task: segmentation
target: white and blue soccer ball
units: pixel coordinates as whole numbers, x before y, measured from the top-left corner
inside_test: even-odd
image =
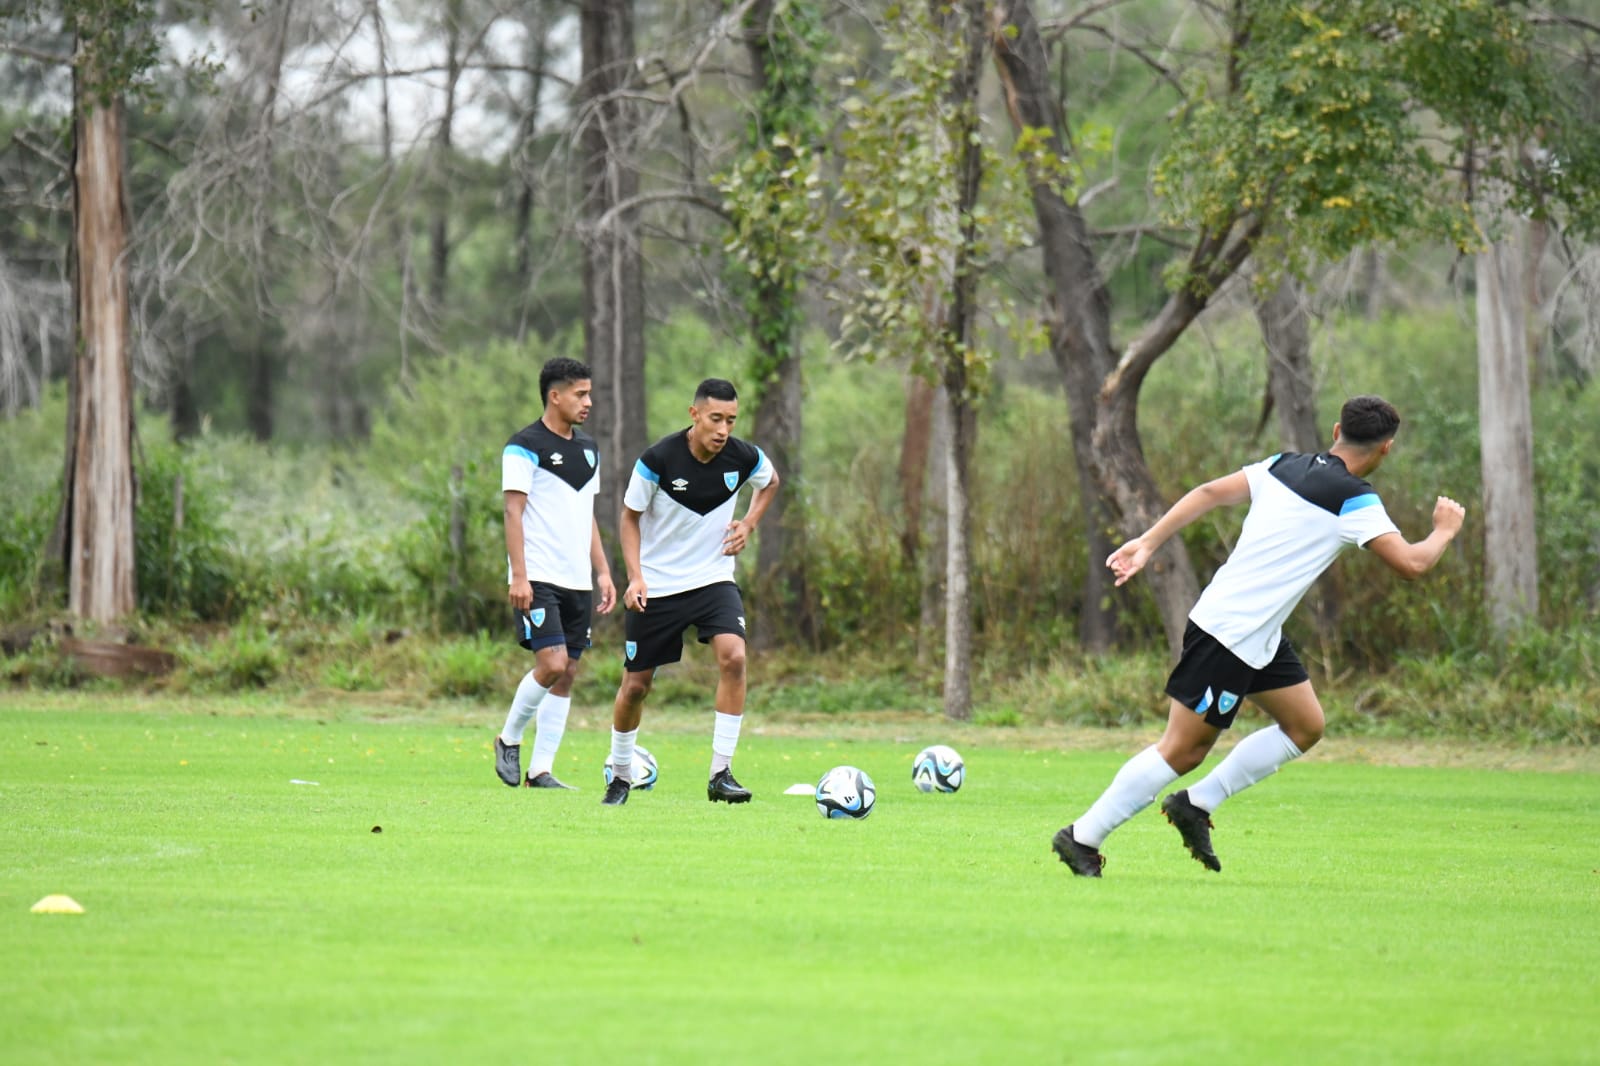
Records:
[[[932,745],[925,748],[916,755],[912,769],[912,781],[921,792],[953,793],[959,790],[964,781],[965,772],[963,759],[953,748],[943,745]]]
[[[846,765],[832,768],[821,777],[815,789],[815,801],[820,814],[831,819],[863,819],[870,815],[875,803],[876,789],[870,776],[859,768]]]
[[[646,748],[635,746],[631,764],[632,790],[648,790],[654,787],[658,779],[658,766],[655,758]],[[609,754],[603,768],[604,783],[609,786],[614,778],[614,766]]]

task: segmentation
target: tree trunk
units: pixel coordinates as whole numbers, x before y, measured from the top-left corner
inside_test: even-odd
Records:
[[[1032,187],[1045,273],[1049,283],[1045,311],[1052,355],[1065,383],[1075,467],[1087,534],[1084,589],[1080,612],[1080,636],[1087,652],[1106,652],[1116,640],[1117,616],[1106,560],[1112,550],[1113,512],[1097,478],[1092,440],[1100,385],[1116,365],[1110,333],[1110,300],[1093,254],[1085,221],[1076,206],[1067,202],[1052,179],[1040,174]],[[1048,146],[1053,155],[1066,156],[1066,123],[1050,82],[1047,56],[1030,5],[1025,1],[997,7],[994,38],[996,60],[1014,127],[1049,130]],[[1002,29],[1008,23],[1018,30],[1013,36]]]
[[[524,28],[528,38],[529,96],[518,130],[519,142],[515,155],[516,165],[517,197],[513,223],[513,240],[515,252],[515,276],[519,284],[521,306],[517,317],[516,334],[519,340],[525,337],[533,297],[532,284],[533,265],[532,220],[536,189],[536,168],[533,156],[533,146],[538,130],[542,90],[549,46],[549,19],[541,4],[524,16]]]
[[[1484,486],[1485,572],[1486,598],[1491,624],[1500,635],[1537,619],[1539,605],[1533,469],[1533,444],[1523,262],[1516,232],[1477,255],[1476,292],[1482,478]]]
[[[442,313],[447,287],[450,247],[449,232],[449,212],[452,200],[451,186],[453,127],[456,108],[456,96],[462,68],[461,45],[462,0],[447,0],[445,13],[446,23],[446,64],[445,107],[435,143],[434,208],[430,228],[430,259],[429,294],[434,314]]]
[[[976,410],[963,389],[945,388],[942,393],[952,431],[944,436],[947,494],[946,519],[944,712],[949,719],[965,721],[972,717],[972,674],[974,633],[971,590],[970,535],[971,459],[977,436]]]
[[[985,43],[985,0],[964,0],[952,16],[960,18],[965,60],[952,80],[946,100],[957,116],[951,148],[957,152],[954,222],[959,228],[940,352],[940,370],[951,430],[946,437],[947,471],[947,543],[945,596],[945,648],[944,711],[951,720],[969,720],[972,715],[973,616],[970,582],[970,465],[977,434],[976,406],[968,366],[974,340],[978,273],[971,261],[978,242],[975,213],[983,172],[982,144],[979,132],[979,89]],[[932,0],[937,18],[942,0]]]
[[[925,484],[933,489],[931,498],[925,491],[920,513],[919,552],[919,579],[920,595],[917,642],[917,662],[920,667],[928,668],[942,650],[945,631],[950,481],[949,473],[950,450],[942,444],[925,452],[928,465]],[[953,435],[949,405],[942,386],[931,386],[930,439],[943,442]]]
[[[905,382],[904,418],[905,422],[898,473],[903,525],[901,532],[901,552],[904,563],[909,567],[918,566],[924,537],[924,521],[923,514],[933,430],[933,417],[936,388],[918,373],[907,373]]]
[[[761,443],[784,478],[785,488],[772,502],[758,538],[756,561],[757,586],[782,613],[768,611],[770,617],[787,619],[787,626],[767,625],[758,630],[761,645],[770,647],[784,628],[790,628],[808,644],[815,640],[815,630],[806,575],[804,480],[801,468],[803,370],[798,341],[798,285],[782,263],[765,271],[753,280],[755,308],[751,331],[757,346],[755,391]],[[783,31],[775,22],[773,0],[756,0],[747,15],[745,41],[754,80],[767,104],[764,111],[782,111],[785,86],[768,84],[771,33]],[[773,135],[781,132],[785,117],[779,114],[773,124],[762,123],[762,148],[771,152],[781,168],[795,160],[795,149],[786,141],[773,144]]]
[[[121,98],[96,99],[86,91],[84,70],[74,68],[75,156],[73,163],[76,343],[72,377],[73,434],[67,457],[69,610],[79,618],[110,624],[132,613],[136,607],[132,443],[134,411],[132,405],[127,251],[129,220],[124,187],[125,141],[124,113]],[[79,63],[86,61],[80,44]]]
[[[631,467],[647,445],[644,328],[644,295],[637,209],[611,210],[637,196],[638,180],[632,140],[637,124],[634,109],[622,98],[635,56],[631,0],[583,0],[581,13],[582,79],[579,88],[579,167],[584,187],[579,232],[583,248],[585,357],[594,375],[594,431],[602,453],[602,482],[597,505],[601,531],[614,534]],[[682,397],[685,410],[691,397]]]
[[[1321,450],[1319,428],[1317,422],[1315,376],[1310,357],[1310,319],[1301,287],[1286,275],[1268,295],[1253,297],[1254,308],[1268,354],[1267,388],[1269,401],[1277,413],[1282,447],[1292,452],[1313,453]]]

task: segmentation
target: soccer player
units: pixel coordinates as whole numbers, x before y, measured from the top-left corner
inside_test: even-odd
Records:
[[[689,410],[691,425],[652,444],[637,461],[624,497],[619,534],[627,570],[624,674],[614,704],[611,755],[613,776],[602,802],[607,805],[626,804],[631,784],[631,764],[644,703],[657,667],[681,660],[685,629],[695,625],[699,642],[710,644],[719,666],[708,799],[732,804],[748,802],[752,794],[733,778],[731,764],[739,736],[745,700],[745,612],[734,576],[735,562],[779,489],[779,475],[760,448],[731,435],[738,415],[737,391],[729,381],[708,378],[698,386]],[[755,488],[742,519],[733,518],[739,491],[747,483]]]
[[[570,694],[583,650],[589,646],[593,587],[599,588],[598,612],[605,614],[615,605],[616,592],[593,512],[599,481],[599,454],[594,440],[577,428],[587,420],[592,406],[592,375],[587,365],[569,358],[554,358],[541,368],[540,389],[545,408],[540,419],[516,433],[505,446],[502,458],[504,528],[509,567],[508,590],[518,644],[535,654],[535,665],[520,682],[503,727],[494,742],[497,775],[509,787],[571,789],[553,775],[553,768],[570,707]],[[520,767],[520,746],[528,723],[537,720],[533,750],[525,778]]]
[[[1280,627],[1308,588],[1348,543],[1365,547],[1406,580],[1416,579],[1435,565],[1464,522],[1464,507],[1446,496],[1436,498],[1431,534],[1416,544],[1404,540],[1365,478],[1377,469],[1392,449],[1400,420],[1393,406],[1377,396],[1356,396],[1344,403],[1331,450],[1320,454],[1279,454],[1192,489],[1143,534],[1123,545],[1106,560],[1119,587],[1133,577],[1171,536],[1215,507],[1250,503],[1239,539],[1190,614],[1179,661],[1168,679],[1169,719],[1161,740],[1129,759],[1097,801],[1081,817],[1055,834],[1051,847],[1076,876],[1100,877],[1104,859],[1098,849],[1108,834],[1152,802],[1159,791],[1201,764],[1246,697],[1275,723],[1243,738],[1210,774],[1191,787],[1168,795],[1160,807],[1193,857],[1214,872],[1222,868],[1210,840],[1211,815],[1225,799],[1258,782],[1318,743],[1324,732],[1324,714],[1305,669]]]

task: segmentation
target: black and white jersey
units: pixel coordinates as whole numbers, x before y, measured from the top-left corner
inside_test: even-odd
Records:
[[[737,494],[746,483],[759,490],[772,482],[773,466],[758,446],[730,436],[720,453],[704,464],[690,453],[687,429],[665,437],[648,448],[636,463],[624,499],[624,506],[641,514],[640,562],[645,582],[652,596],[666,596],[734,579],[735,557],[722,554],[727,527],[733,522]]]
[[[1365,545],[1378,536],[1399,531],[1368,482],[1350,473],[1341,459],[1330,454],[1283,453],[1245,467],[1252,500],[1236,547],[1201,596],[1189,618],[1253,668],[1262,669],[1276,654],[1284,622],[1307,590],[1347,544]]]
[[[594,500],[599,488],[599,453],[593,438],[575,428],[570,439],[561,437],[539,420],[516,433],[505,446],[502,458],[502,491],[517,491],[528,495],[522,518],[526,573],[529,580],[577,590],[592,588],[591,550]]]

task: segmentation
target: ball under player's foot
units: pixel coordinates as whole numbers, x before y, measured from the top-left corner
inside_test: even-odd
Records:
[[[520,763],[520,744],[506,744],[500,735],[496,734],[494,741],[494,746],[497,775],[503,783],[514,788],[522,784],[522,773]]]
[[[576,786],[569,785],[559,780],[550,771],[544,771],[537,774],[530,774],[525,778],[524,785],[529,788],[569,790],[577,790]]]
[[[726,802],[732,804],[749,802],[753,794],[737,782],[731,773],[731,769],[723,769],[712,776],[708,783],[707,790],[708,800],[714,802]]]
[[[1220,872],[1221,868],[1220,862],[1211,845],[1210,831],[1213,826],[1208,813],[1191,802],[1186,789],[1169,794],[1162,802],[1161,809],[1170,824],[1177,828],[1183,841],[1191,856],[1209,870]]]
[[[1080,843],[1073,837],[1073,826],[1069,825],[1056,833],[1052,841],[1052,849],[1076,876],[1101,878],[1105,859],[1098,849]]]
[[[601,801],[602,805],[614,805],[618,806],[626,804],[631,790],[631,784],[620,775],[614,777],[607,785],[605,794]]]

